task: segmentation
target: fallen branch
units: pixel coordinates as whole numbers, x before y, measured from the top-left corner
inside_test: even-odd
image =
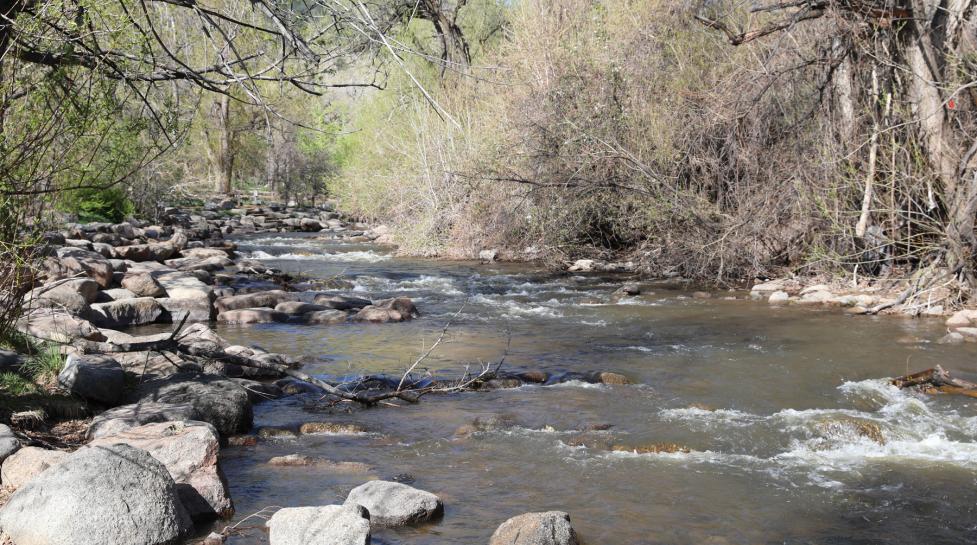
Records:
[[[915,388],[926,393],[942,393],[964,395],[971,397],[977,397],[977,383],[967,381],[953,377],[945,370],[939,364],[933,368],[894,378],[889,382],[900,389]]]

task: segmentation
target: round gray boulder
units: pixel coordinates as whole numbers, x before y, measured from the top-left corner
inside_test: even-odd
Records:
[[[22,545],[169,545],[178,543],[191,529],[190,520],[177,495],[176,485],[164,466],[146,452],[126,445],[109,445],[83,448],[68,456],[60,463],[34,478],[14,493],[0,512],[0,528],[15,543]]]
[[[432,493],[417,489],[401,483],[377,480],[368,482],[353,489],[345,501],[345,505],[359,505],[368,509],[373,527],[397,527],[431,520],[443,514],[443,504],[440,498]]]

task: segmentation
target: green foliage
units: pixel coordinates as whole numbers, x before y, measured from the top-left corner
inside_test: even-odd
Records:
[[[22,396],[36,394],[41,391],[35,383],[21,375],[13,372],[4,372],[0,374],[0,393],[10,396]]]
[[[122,221],[135,211],[134,207],[126,192],[125,187],[119,186],[114,186],[104,189],[79,189],[66,194],[63,207],[67,211],[76,213],[80,222],[108,222],[117,223]]]
[[[57,344],[45,343],[40,346],[38,351],[29,357],[27,361],[22,367],[22,372],[31,378],[35,383],[44,384],[50,384],[54,382],[64,366],[64,359]]]

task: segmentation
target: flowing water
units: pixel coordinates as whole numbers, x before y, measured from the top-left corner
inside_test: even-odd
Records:
[[[586,544],[977,543],[977,400],[963,397],[929,397],[896,390],[882,379],[941,364],[962,378],[976,379],[975,345],[937,345],[943,321],[845,316],[837,310],[775,307],[723,293],[703,301],[678,287],[645,282],[642,295],[615,300],[611,295],[622,279],[585,275],[553,276],[526,266],[400,259],[370,245],[348,245],[295,234],[239,239],[242,252],[285,271],[352,278],[356,293],[372,299],[401,295],[412,297],[423,315],[417,321],[395,324],[219,326],[218,332],[228,340],[310,359],[304,370],[330,379],[365,372],[401,372],[452,322],[445,342],[422,365],[439,376],[458,376],[505,356],[506,370],[540,369],[549,372],[609,370],[624,373],[636,386],[598,386],[580,382],[428,397],[415,406],[361,410],[322,406],[315,396],[298,396],[256,405],[256,426],[295,426],[308,420],[362,424],[369,432],[355,435],[305,435],[226,449],[223,462],[238,513],[236,521],[267,506],[321,505],[341,502],[350,489],[370,478],[403,479],[443,497],[447,509],[442,521],[420,527],[375,532],[376,544],[483,545],[503,520],[528,511],[565,510]],[[329,466],[277,467],[265,464],[271,457],[294,453],[369,464],[368,472],[353,472]],[[230,539],[232,545],[265,543],[268,537],[257,530]],[[690,451],[644,453],[640,446],[676,443]],[[475,419],[496,424],[472,433],[455,433]]]

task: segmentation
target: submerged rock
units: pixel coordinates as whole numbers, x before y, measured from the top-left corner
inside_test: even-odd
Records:
[[[190,520],[178,497],[176,485],[164,466],[145,451],[124,444],[85,447],[66,457],[58,464],[32,480],[15,492],[0,512],[0,528],[18,545],[174,545],[191,530]]]
[[[428,521],[444,514],[442,500],[434,494],[399,483],[386,481],[371,481],[352,489],[345,502],[346,505],[361,505],[370,513],[371,524],[375,527],[396,527]]]
[[[300,467],[315,466],[318,468],[339,472],[348,473],[368,473],[372,468],[365,464],[358,462],[337,462],[317,457],[297,454],[289,454],[291,455],[280,456],[272,458],[268,461],[268,465],[283,467]]]
[[[514,517],[506,521],[495,531],[490,540],[489,545],[578,545],[577,536],[571,525],[570,517],[567,513],[558,511],[529,513]]]
[[[331,506],[286,508],[277,511],[266,524],[269,529],[269,537],[270,545],[369,545],[371,538],[371,515],[364,508],[354,505],[329,505]]]
[[[257,430],[257,436],[264,439],[276,439],[283,438],[288,439],[297,438],[299,434],[295,431],[287,428],[271,427],[262,427]]]
[[[305,434],[361,434],[366,432],[366,429],[356,424],[346,423],[312,422],[306,422],[301,425],[299,429],[300,433]]]

